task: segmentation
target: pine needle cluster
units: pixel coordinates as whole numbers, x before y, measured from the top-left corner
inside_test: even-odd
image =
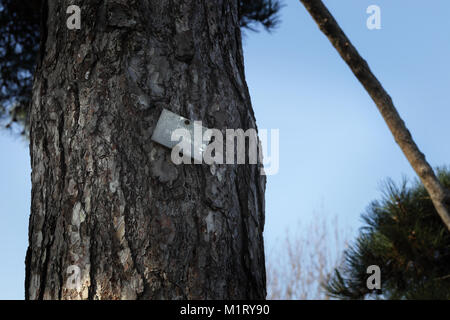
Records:
[[[341,299],[450,299],[450,234],[440,219],[429,197],[422,184],[417,181],[410,185],[405,181],[400,185],[396,185],[393,181],[388,181],[385,185],[382,199],[371,203],[363,217],[364,224],[355,242],[345,253],[342,265],[336,269],[325,285],[327,291],[330,296]],[[366,268],[371,265],[378,265],[381,270],[381,290],[368,290],[367,281],[369,275]],[[439,179],[446,188],[450,188],[450,170],[444,168],[438,170]]]

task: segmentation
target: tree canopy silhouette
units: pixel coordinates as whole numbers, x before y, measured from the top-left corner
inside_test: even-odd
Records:
[[[44,0],[30,0],[26,1],[0,0],[0,119],[2,126],[9,128],[15,128],[23,134],[27,133],[29,105],[33,81],[33,77],[37,56],[39,52],[40,27],[43,13]],[[257,31],[259,25],[267,30],[271,30],[279,23],[278,16],[281,6],[280,0],[239,0],[239,16],[241,28]]]

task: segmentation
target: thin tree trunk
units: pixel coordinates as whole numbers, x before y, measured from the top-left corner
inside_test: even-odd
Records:
[[[163,107],[192,120],[202,120],[204,126],[219,129],[256,127],[245,77],[236,0],[205,1],[150,1],[94,0],[81,2],[82,30],[68,30],[66,9],[73,1],[47,1],[40,63],[36,72],[32,101],[31,128],[32,199],[26,267],[26,299],[264,299],[266,294],[263,239],[265,179],[256,165],[173,165],[169,150],[151,141],[152,133]],[[81,269],[81,287],[72,288],[69,279],[72,265]]]
[[[391,98],[378,80],[371,71],[367,63],[360,55],[321,0],[300,0],[318,25],[321,31],[325,34],[354,74],[364,87],[374,101],[395,139],[398,144],[425,187],[437,211],[445,225],[450,231],[450,216],[448,210],[450,195],[443,187],[436,176],[432,168],[426,160],[425,156],[418,148],[404,122],[401,118],[394,105]]]

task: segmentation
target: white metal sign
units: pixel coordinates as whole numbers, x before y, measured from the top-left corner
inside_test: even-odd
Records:
[[[207,128],[203,127],[195,122],[174,113],[166,109],[163,109],[151,139],[156,142],[171,149],[173,148],[182,141],[186,145],[190,145],[190,148],[182,148],[186,156],[193,158],[201,162],[203,158],[203,154],[206,149],[208,143],[202,139],[203,135]]]

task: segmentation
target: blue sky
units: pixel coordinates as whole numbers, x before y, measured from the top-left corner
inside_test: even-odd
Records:
[[[246,75],[259,128],[280,130],[280,169],[278,174],[268,177],[266,197],[266,228],[265,235],[268,247],[273,246],[289,227],[301,222],[310,222],[318,212],[324,211],[331,216],[337,215],[345,225],[354,229],[360,226],[360,215],[369,203],[380,196],[380,184],[388,176],[399,182],[403,176],[414,177],[412,170],[394,141],[372,101],[299,2],[287,0],[281,14],[281,26],[271,34],[247,32],[244,41]],[[450,164],[448,124],[450,117],[450,64],[448,59],[450,51],[450,2],[446,0],[434,0],[432,5],[421,1],[391,0],[329,0],[324,1],[349,37],[392,97],[397,108],[406,122],[418,144],[433,166]],[[24,262],[26,248],[31,185],[28,147],[22,140],[0,130],[0,255],[0,299],[23,298]],[[381,7],[382,29],[369,31],[366,26],[366,8],[373,3]]]

